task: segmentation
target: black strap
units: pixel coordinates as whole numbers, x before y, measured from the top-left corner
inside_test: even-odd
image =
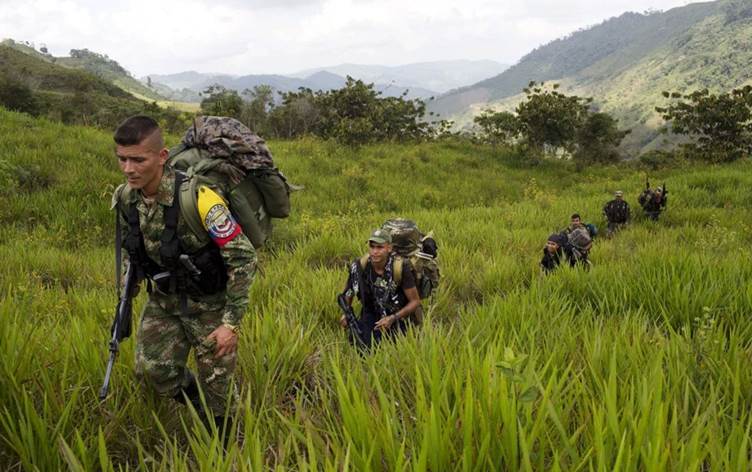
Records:
[[[120,206],[119,195],[118,196],[118,200],[115,209],[115,220],[116,218],[115,227],[115,257],[116,283],[115,285],[117,293],[117,298],[120,299],[121,292],[120,292],[122,272],[122,243]]]

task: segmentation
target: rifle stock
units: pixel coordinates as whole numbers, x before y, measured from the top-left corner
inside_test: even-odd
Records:
[[[131,332],[132,304],[133,295],[137,281],[135,270],[132,264],[129,264],[125,280],[125,285],[116,307],[115,316],[111,329],[111,338],[109,342],[109,358],[105,373],[103,384],[99,392],[99,399],[102,400],[106,399],[108,393],[111,376],[114,363],[119,352],[119,345],[122,340],[130,336]]]

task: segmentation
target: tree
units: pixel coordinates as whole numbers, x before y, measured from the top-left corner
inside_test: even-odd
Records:
[[[209,95],[202,100],[200,105],[202,113],[208,115],[227,116],[235,118],[240,118],[241,112],[243,108],[243,101],[237,91],[227,89],[219,84],[215,84],[204,90],[202,94]]]
[[[244,105],[241,114],[240,121],[260,135],[268,135],[271,131],[269,121],[269,115],[274,106],[274,92],[272,87],[268,85],[256,85],[252,89],[247,89],[241,94],[249,100]]]
[[[723,10],[725,17],[725,23],[727,24],[752,18],[752,4],[750,4],[748,0],[729,0],[723,5]]]
[[[617,120],[608,114],[600,112],[592,112],[588,114],[576,133],[576,150],[573,155],[574,160],[579,163],[608,162],[617,162],[620,157],[617,149],[626,135],[631,132],[627,130],[618,130]]]
[[[509,143],[515,139],[520,133],[520,123],[518,119],[514,114],[505,111],[499,112],[495,112],[490,109],[484,109],[480,115],[474,118],[474,123],[481,128],[481,139],[485,142],[495,146],[499,144]]]
[[[39,106],[31,88],[19,80],[14,79],[0,75],[0,105],[10,110],[28,113],[33,115],[37,114]]]
[[[542,151],[547,146],[555,148],[563,148],[569,151],[573,150],[577,131],[586,118],[592,98],[583,98],[576,96],[568,96],[558,92],[559,84],[554,84],[548,89],[542,81],[540,84],[533,81],[523,90],[526,95],[526,100],[518,105],[516,109],[518,119],[522,133],[531,147]]]
[[[724,162],[733,161],[745,156],[749,156],[752,151],[752,85],[723,94],[712,94],[706,89],[683,95],[678,92],[663,92],[663,96],[673,102],[666,107],[655,108],[669,125],[664,131],[689,137],[694,141],[683,145],[690,157],[715,162]]]

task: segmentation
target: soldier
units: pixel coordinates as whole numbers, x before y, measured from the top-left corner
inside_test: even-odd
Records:
[[[606,203],[603,209],[603,212],[607,220],[607,237],[610,237],[617,231],[627,224],[631,216],[629,204],[623,199],[623,191],[616,191],[614,195],[614,199]]]
[[[382,229],[375,230],[368,240],[369,250],[367,258],[356,260],[351,264],[344,294],[346,303],[351,306],[354,296],[361,300],[361,310],[359,322],[363,343],[367,346],[380,342],[384,333],[393,333],[404,332],[407,327],[407,318],[418,310],[421,304],[410,260],[393,254],[392,239],[389,232]],[[343,315],[340,322],[343,327],[347,327],[347,318]]]
[[[549,236],[546,245],[543,249],[543,257],[539,264],[545,274],[553,272],[560,264],[564,249],[567,244],[567,237],[560,233],[554,233]],[[571,259],[569,264],[573,265]]]
[[[640,197],[640,202],[646,215],[652,220],[657,221],[661,212],[664,211],[667,203],[667,191],[664,191],[664,187],[658,187],[653,191],[646,190]]]
[[[134,116],[124,121],[115,132],[116,153],[120,167],[128,182],[116,190],[113,200],[119,214],[118,245],[125,249],[124,262],[134,264],[140,279],[146,279],[149,293],[138,330],[136,349],[136,374],[140,381],[160,395],[184,403],[190,401],[206,421],[214,420],[223,436],[225,425],[230,424],[224,413],[233,410],[236,394],[230,380],[235,370],[239,328],[249,302],[248,292],[255,272],[256,256],[253,247],[234,219],[221,195],[206,186],[198,186],[198,214],[212,242],[202,246],[201,239],[193,233],[181,214],[179,192],[191,182],[188,177],[166,165],[168,155],[158,123],[148,116]],[[195,352],[198,380],[185,365],[191,348]],[[206,412],[201,407],[198,383],[205,396]]]
[[[590,223],[584,223],[581,218],[580,214],[575,213],[570,216],[570,225],[563,232],[568,235],[578,228],[585,228],[587,231],[591,239],[595,238],[597,234],[597,228],[594,224]]]

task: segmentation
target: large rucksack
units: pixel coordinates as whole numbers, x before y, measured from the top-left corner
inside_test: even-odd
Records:
[[[237,120],[228,117],[202,116],[196,118],[179,145],[170,150],[169,165],[194,177],[180,195],[181,213],[194,234],[200,237],[206,236],[197,208],[197,194],[200,184],[219,189],[226,199],[232,213],[255,248],[261,247],[271,233],[272,227],[271,218],[286,218],[290,212],[290,187],[285,177],[274,165],[271,153],[263,140]]]
[[[436,245],[431,232],[424,235],[419,229],[414,221],[401,218],[394,218],[383,222],[382,229],[391,233],[393,250],[396,254],[410,260],[415,273],[416,285],[421,299],[428,299],[437,288],[440,280],[440,272],[437,260]]]
[[[589,231],[586,227],[580,226],[575,228],[567,234],[569,244],[571,245],[580,252],[586,252],[589,250],[592,239]]]

